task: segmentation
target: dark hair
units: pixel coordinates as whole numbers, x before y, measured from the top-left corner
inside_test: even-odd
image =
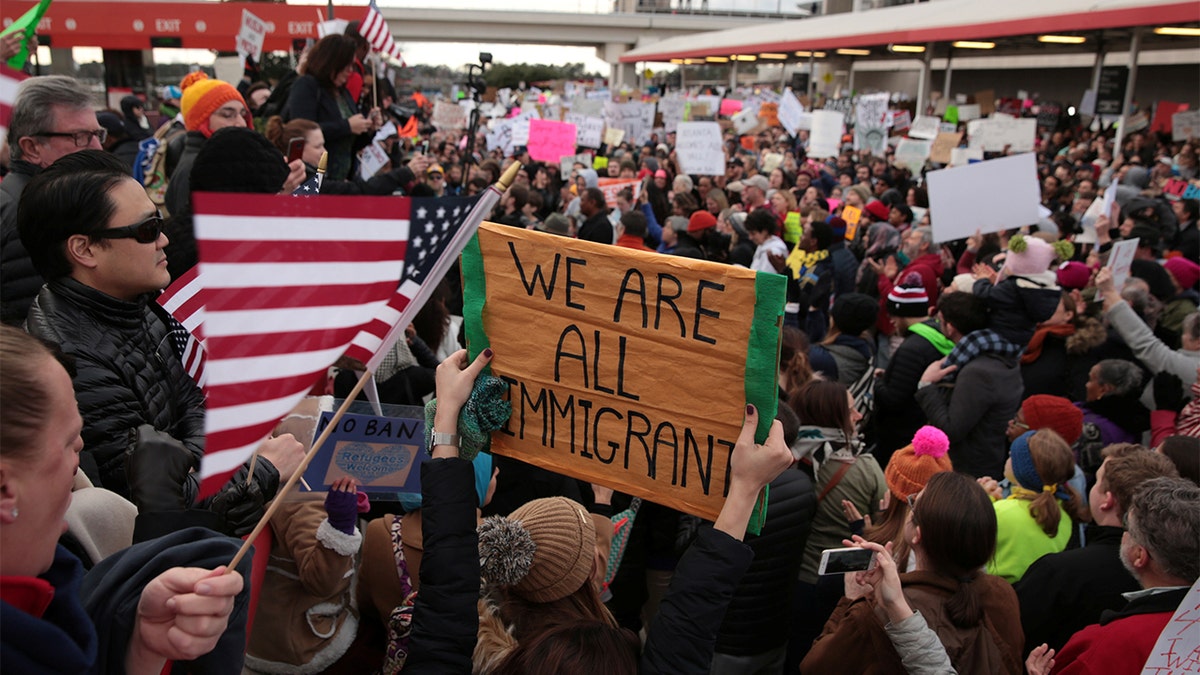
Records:
[[[50,408],[50,398],[47,383],[44,357],[52,357],[50,351],[34,337],[12,326],[0,324],[0,397],[3,401],[0,410],[0,455],[8,460],[25,461],[37,456],[37,437],[42,429],[41,424]]]
[[[808,356],[810,344],[807,334],[793,326],[785,326],[782,331],[781,345],[779,357],[779,367],[787,379],[787,389],[785,393],[788,398],[804,384],[813,379],[813,371]]]
[[[1194,482],[1200,484],[1200,446],[1195,438],[1187,436],[1177,436],[1168,437],[1159,445],[1159,452],[1172,462],[1181,476]]]
[[[845,432],[847,439],[853,439],[855,435],[854,426],[852,422],[847,388],[841,383],[824,380],[811,380],[790,395],[788,403],[796,413],[804,425],[817,426],[840,429]]]
[[[352,39],[358,49],[369,49],[370,44],[367,40],[360,32],[361,22],[357,20],[349,21],[342,34]]]
[[[632,631],[592,620],[581,619],[564,623],[519,644],[493,671],[494,675],[556,675],[560,673],[570,673],[582,675],[635,675],[638,671],[639,639]]]
[[[623,214],[620,219],[620,223],[624,228],[625,234],[640,237],[645,237],[648,229],[648,225],[647,220],[644,214],[638,211],[630,211]]]
[[[823,221],[813,221],[810,226],[812,235],[817,245],[817,250],[824,250],[829,248],[833,242],[834,235],[832,227],[827,223]]]
[[[514,207],[516,211],[520,211],[526,204],[529,196],[529,190],[521,185],[513,185],[509,190],[508,195],[514,200]]]
[[[782,401],[778,403],[776,419],[780,421],[783,429],[784,439],[785,444],[790,447],[797,441],[799,432],[800,420],[798,416],[787,403]]]
[[[1181,209],[1189,216],[1189,220],[1193,220],[1200,216],[1200,200],[1194,199],[1181,199]]]
[[[354,63],[356,56],[356,42],[347,35],[326,35],[317,41],[315,45],[309,50],[305,66],[305,74],[314,77],[321,86],[327,89],[334,89],[334,77],[345,68]]]
[[[773,235],[776,233],[777,223],[777,218],[768,209],[758,209],[748,214],[743,225],[748,232],[761,232]]]
[[[987,326],[987,302],[971,293],[956,292],[942,294],[937,304],[937,308],[947,323],[951,325],[964,335],[983,328]]]
[[[296,118],[284,123],[282,117],[276,115],[268,118],[263,134],[280,152],[286,155],[289,150],[290,141],[294,138],[305,137],[312,131],[321,128],[315,121],[300,118]]]
[[[32,178],[22,193],[17,216],[17,222],[21,240],[39,274],[47,281],[67,276],[71,273],[72,266],[65,252],[65,243],[72,235],[88,235],[94,243],[105,246],[105,240],[94,238],[94,234],[106,228],[117,206],[108,194],[123,180],[132,180],[128,167],[111,153],[89,149],[66,155]]]
[[[674,206],[676,206],[682,211],[684,215],[690,217],[690,215],[699,209],[699,206],[694,198],[690,194],[682,193],[674,195],[673,202]]]
[[[585,190],[584,195],[594,204],[595,204],[602,209],[606,209],[606,201],[603,192],[598,188],[592,187]]]
[[[988,496],[970,476],[954,472],[940,472],[930,478],[914,507],[914,519],[921,531],[921,548],[932,572],[957,580],[959,588],[946,602],[946,611],[952,623],[961,629],[977,626],[983,619],[983,606],[974,582],[981,573],[981,568],[992,558],[996,543],[998,526],[994,508]]]

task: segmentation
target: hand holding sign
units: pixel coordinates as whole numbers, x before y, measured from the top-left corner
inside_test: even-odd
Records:
[[[790,466],[794,459],[790,450],[784,442],[782,424],[777,419],[773,422],[766,442],[760,445],[754,442],[755,433],[758,423],[758,410],[752,405],[747,404],[745,420],[731,457],[731,474],[729,494],[714,525],[715,529],[722,531],[738,540],[742,540],[760,491],[776,477]]]
[[[482,351],[474,361],[469,361],[466,349],[458,350],[442,362],[436,370],[436,380],[437,408],[434,425],[434,431],[444,433],[457,433],[459,413],[469,398],[476,379],[491,360],[493,352],[490,348]],[[458,448],[452,446],[434,445],[433,457],[458,457]]]

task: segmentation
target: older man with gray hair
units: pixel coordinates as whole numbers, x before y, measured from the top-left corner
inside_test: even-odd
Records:
[[[1138,488],[1125,515],[1125,529],[1119,554],[1124,565],[1137,580],[1142,590],[1124,594],[1129,603],[1121,610],[1102,614],[1099,622],[1075,634],[1055,658],[1055,672],[1120,674],[1141,673],[1160,635],[1200,574],[1200,487],[1185,479],[1163,477],[1147,481]]]
[[[0,321],[18,326],[23,323],[31,303],[43,284],[20,240],[16,225],[19,200],[26,185],[38,171],[47,167],[59,158],[88,148],[100,150],[107,133],[98,122],[89,93],[77,79],[64,76],[47,76],[27,79],[21,83],[14,105],[8,136],[12,163],[10,173],[0,185]]]

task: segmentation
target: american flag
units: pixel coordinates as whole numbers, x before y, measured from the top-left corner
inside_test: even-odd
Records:
[[[314,175],[299,186],[292,192],[292,196],[314,196],[319,194],[322,184],[323,174],[317,171]]]
[[[207,382],[206,451],[201,465],[202,497],[216,492],[269,434],[281,418],[291,411],[395,293],[404,268],[409,234],[409,200],[389,197],[329,196],[313,200],[267,195],[194,193],[193,198],[203,293],[203,330],[207,361],[204,369]]]
[[[409,248],[406,255],[404,276],[399,287],[384,309],[353,341],[345,355],[363,362],[373,372],[427,300],[470,239],[481,219],[470,220],[467,216],[479,210],[480,196],[468,197],[412,198]]]
[[[205,368],[206,356],[203,344],[202,322],[203,318],[203,288],[199,274],[199,266],[195,265],[171,284],[157,299],[158,304],[164,308],[169,316],[168,326],[172,329],[173,346],[188,374],[202,390],[206,388],[206,379]]]
[[[12,115],[13,109],[18,93],[20,82],[29,77],[23,73],[11,68],[6,65],[0,64],[0,143],[4,142]]]
[[[400,51],[399,45],[396,44],[385,19],[380,12],[374,0],[370,1],[365,19],[361,22],[359,30],[361,35],[369,42],[373,50],[398,61],[402,65],[406,65]]]

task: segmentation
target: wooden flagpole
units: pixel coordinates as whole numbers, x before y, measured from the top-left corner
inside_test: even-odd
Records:
[[[367,381],[371,380],[372,374],[368,371],[358,381],[334,414],[330,422],[313,444],[287,482],[281,487],[261,518],[227,567],[227,573],[234,570],[248,551],[250,547],[284,501],[281,497],[294,488],[318,450],[326,441],[358,395]]]

